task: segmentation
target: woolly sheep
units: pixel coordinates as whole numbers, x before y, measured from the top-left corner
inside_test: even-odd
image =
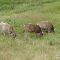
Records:
[[[52,23],[47,21],[43,21],[41,22],[36,24],[40,26],[39,27],[43,30],[44,30],[49,33],[54,32],[54,27]]]
[[[0,24],[0,31],[1,31],[5,34],[3,35],[7,34],[13,37],[14,39],[16,36],[16,34],[13,28],[10,24],[2,22]]]
[[[39,34],[39,35],[43,35],[43,34],[40,27],[37,25],[31,24],[33,23],[27,23],[29,24],[25,24],[24,27],[25,31],[29,32],[33,32]]]

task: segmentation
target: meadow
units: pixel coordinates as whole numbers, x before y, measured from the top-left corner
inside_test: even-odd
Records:
[[[8,0],[0,0],[0,23],[1,21],[6,22],[10,24],[14,27],[15,30],[17,35],[16,38],[17,39],[14,39],[6,35],[7,36],[3,36],[2,32],[1,34],[0,32],[0,60],[60,60],[60,1],[58,0],[10,0],[12,1]],[[39,36],[34,35],[36,34],[32,34],[28,33],[28,36],[26,36],[27,32],[26,35],[23,31],[23,25],[28,23],[32,23],[35,24],[41,21],[49,21],[54,25],[55,29],[54,28],[55,32],[54,33],[50,33],[46,34],[41,37]]]

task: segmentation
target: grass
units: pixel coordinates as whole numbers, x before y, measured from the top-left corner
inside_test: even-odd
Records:
[[[14,0],[9,1],[11,0],[0,0],[0,21],[2,21],[7,22],[13,26],[14,26],[15,32],[16,30],[17,35],[16,39],[14,39],[10,37],[6,36],[8,35],[4,36],[2,35],[4,34],[0,34],[0,60],[38,60],[36,59],[41,60],[60,60],[60,1],[58,0],[28,0],[30,1],[26,0],[16,0],[18,1]],[[45,21],[47,20],[53,23],[53,24],[55,28],[55,33],[50,33],[43,36],[44,37],[36,36],[35,34],[31,34],[29,32],[27,37],[26,37],[24,32],[23,34],[23,25],[27,23],[31,23],[35,24],[41,21]]]

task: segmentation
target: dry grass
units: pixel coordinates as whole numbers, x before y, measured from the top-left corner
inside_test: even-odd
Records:
[[[4,21],[9,23],[9,24],[13,25],[15,30],[17,34],[17,35],[16,39],[14,39],[10,37],[6,36],[8,35],[4,36],[2,36],[4,35],[0,33],[0,60],[60,60],[60,16],[59,18],[60,14],[60,7],[59,9],[60,5],[60,0],[59,2],[56,0],[58,2],[46,2],[45,4],[45,1],[43,5],[43,2],[41,6],[41,4],[37,5],[29,5],[28,7],[28,4],[24,4],[26,3],[19,5],[21,4],[16,5],[18,4],[14,5],[14,8],[12,10],[6,9],[1,11],[0,14],[0,21]],[[55,27],[55,33],[51,33],[43,35],[43,37],[37,36],[35,34],[31,34],[29,32],[27,37],[26,37],[24,32],[23,34],[23,25],[27,23],[31,23],[29,22],[36,24],[36,23],[41,21],[43,20],[47,20],[53,23],[54,27]],[[23,10],[26,9],[26,11]]]

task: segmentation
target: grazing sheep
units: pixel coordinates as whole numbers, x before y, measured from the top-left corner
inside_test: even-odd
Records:
[[[39,35],[43,35],[43,34],[40,27],[37,25],[35,25],[30,23],[25,25],[24,24],[25,31],[29,32],[33,32],[39,34]]]
[[[12,26],[7,23],[1,22],[0,25],[0,31],[1,31],[5,34],[3,35],[7,34],[13,37],[14,39],[16,36],[16,34]]]
[[[49,33],[54,32],[54,28],[53,24],[47,21],[41,21],[43,22],[36,24],[39,25],[43,32],[44,30]]]

